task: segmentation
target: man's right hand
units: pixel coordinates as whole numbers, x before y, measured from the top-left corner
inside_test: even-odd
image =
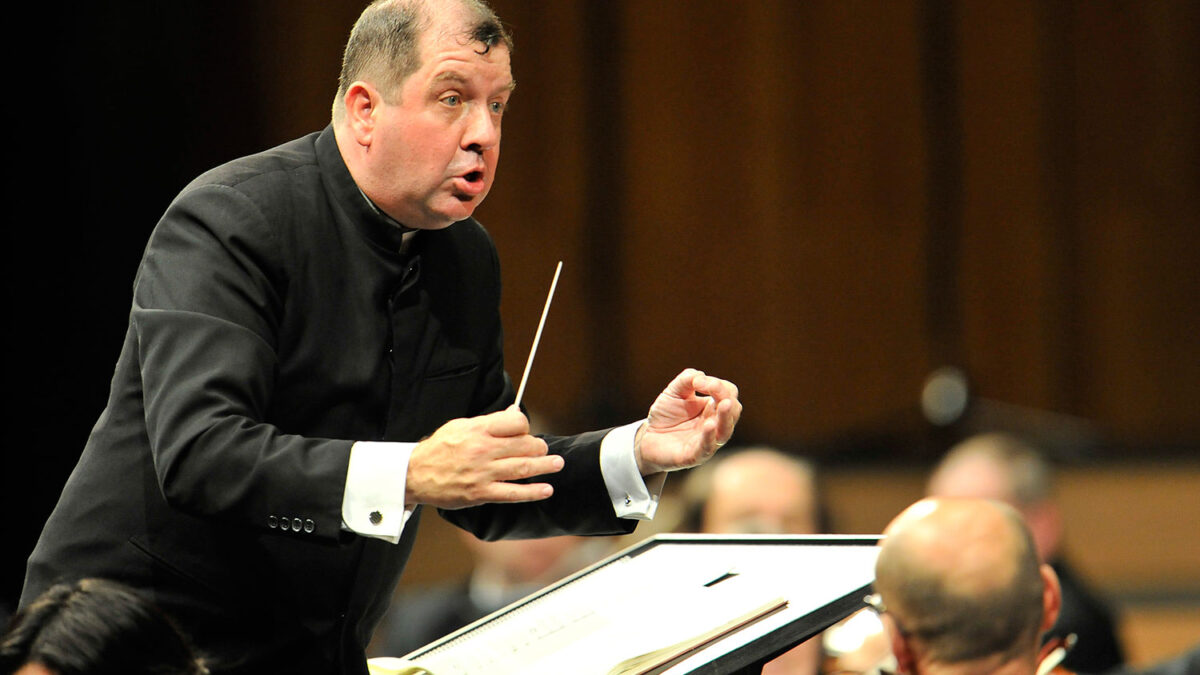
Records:
[[[505,410],[480,417],[452,419],[414,447],[409,461],[405,496],[407,505],[427,504],[441,508],[456,509],[487,503],[510,503],[542,500],[552,496],[553,490],[548,483],[515,483],[510,481],[557,472],[564,467],[562,456],[550,455],[544,441],[529,434],[529,421],[516,405]]]

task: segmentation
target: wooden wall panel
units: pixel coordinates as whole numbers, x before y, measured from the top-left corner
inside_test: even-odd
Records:
[[[1086,3],[1076,8],[1079,116],[1078,135],[1079,220],[1086,235],[1081,238],[1082,284],[1086,290],[1082,320],[1088,330],[1080,346],[1091,366],[1082,413],[1105,422],[1128,438],[1200,440],[1200,272],[1200,96],[1194,83],[1200,80],[1200,7],[1193,3]]]
[[[959,35],[964,192],[962,250],[959,266],[962,336],[969,372],[982,396],[1056,410],[1053,368],[1052,325],[1060,318],[1051,315],[1054,293],[1052,252],[1041,182],[1041,148],[1037,17],[1031,3],[962,3],[959,7]]]
[[[744,424],[749,434],[782,440],[833,432],[912,404],[926,368],[921,321],[922,151],[918,139],[912,6],[899,2],[865,13],[858,4],[796,3],[657,3],[626,13],[627,47],[623,93],[629,153],[625,187],[630,202],[627,252],[637,280],[628,282],[632,356],[631,390],[635,398],[651,395],[681,360],[738,380],[748,407]]]
[[[1040,5],[963,3],[961,20],[968,201],[963,259],[964,329],[973,371],[984,395],[1093,419],[1123,441],[1195,438],[1200,409],[1200,329],[1194,309],[1200,305],[1200,276],[1193,271],[1200,247],[1200,204],[1196,139],[1197,9],[1181,3],[1073,3],[1058,7],[1057,18]],[[1056,115],[1060,124],[1044,124]],[[1070,134],[1065,142],[1052,134]]]
[[[1181,3],[1134,4],[763,2],[499,2],[496,7],[516,31],[518,94],[508,121],[500,180],[480,215],[496,236],[504,260],[510,372],[520,374],[554,259],[565,259],[566,271],[531,386],[548,416],[572,424],[603,424],[634,416],[681,365],[697,365],[737,380],[750,407],[741,430],[747,438],[789,443],[872,429],[904,433],[911,418],[924,374],[948,361],[965,367],[979,396],[1083,417],[1129,442],[1196,442],[1197,370],[1197,279],[1196,96],[1186,84],[1196,72],[1196,10]],[[948,13],[950,50],[936,55],[953,78],[945,104],[961,125],[961,166],[931,165],[930,146],[955,130],[930,125],[928,64],[921,61],[928,12]],[[929,229],[931,208],[951,209],[951,231]],[[957,177],[961,196],[930,180],[932,170]],[[953,319],[949,328],[935,325],[935,310]]]
[[[343,50],[351,29],[362,8],[356,3],[331,3],[320,0],[257,0],[240,8],[241,20],[255,22],[255,38],[240,48],[246,51],[246,61],[238,66],[247,70],[254,84],[253,97],[234,101],[232,107],[242,109],[245,123],[253,125],[264,142],[270,144],[282,142],[322,128],[329,123],[332,105],[336,94]]]

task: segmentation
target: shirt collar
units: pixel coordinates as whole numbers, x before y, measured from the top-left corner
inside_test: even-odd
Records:
[[[353,179],[339,151],[333,129],[330,124],[319,134],[315,143],[317,159],[334,200],[345,212],[348,217],[369,241],[390,251],[401,251],[417,231],[405,226],[384,212],[365,195]]]

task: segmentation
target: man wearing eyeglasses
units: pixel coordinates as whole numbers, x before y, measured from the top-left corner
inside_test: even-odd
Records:
[[[885,624],[900,673],[964,675],[968,674],[1031,675],[1038,672],[1040,636],[1055,622],[1061,603],[1060,587],[1052,568],[1040,563],[1031,537],[1019,513],[1005,504],[988,500],[943,498],[922,500],[906,509],[888,526],[876,566],[876,595],[867,598]]]

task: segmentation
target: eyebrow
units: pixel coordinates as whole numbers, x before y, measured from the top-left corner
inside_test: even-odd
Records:
[[[433,78],[432,83],[436,84],[447,81],[465,85],[469,80],[456,70],[447,70],[440,73]],[[515,79],[510,79],[509,84],[502,89],[512,92],[516,87],[516,83]]]

